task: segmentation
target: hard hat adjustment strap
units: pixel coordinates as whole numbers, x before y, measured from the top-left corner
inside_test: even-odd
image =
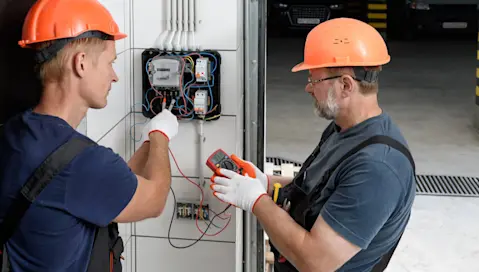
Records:
[[[113,38],[109,35],[99,31],[88,31],[78,36],[71,38],[66,38],[55,40],[51,45],[40,50],[36,52],[35,56],[35,60],[37,64],[41,64],[50,60],[54,58],[61,49],[65,47],[68,43],[78,39],[87,38],[99,38],[105,40],[109,40]]]
[[[355,74],[355,78],[360,81],[364,81],[370,83],[376,83],[378,80],[379,75],[379,71],[369,70],[367,70],[363,67],[353,67],[354,72]]]

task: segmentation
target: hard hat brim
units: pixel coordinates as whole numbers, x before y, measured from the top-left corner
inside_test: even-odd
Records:
[[[113,34],[113,38],[116,42],[116,40],[120,40],[126,38],[128,35],[124,33],[120,33],[122,32],[118,33],[114,35]]]
[[[307,64],[304,62],[302,62],[294,66],[291,70],[293,72],[297,72],[306,70],[323,68],[336,67],[358,67],[375,66],[379,66],[384,65],[390,62],[391,58],[388,54],[387,58],[381,61],[369,62],[359,62],[354,63],[350,62],[337,62],[318,64]]]
[[[318,68],[320,67],[315,67],[311,65],[308,65],[303,62],[300,63],[294,66],[291,70],[293,73],[296,72],[302,71],[304,70],[308,70],[314,68]]]
[[[57,37],[53,39],[49,38],[41,40],[33,40],[35,41],[27,40],[21,40],[17,43],[19,44],[21,48],[30,48],[32,44],[51,41],[59,39],[72,38],[76,38],[73,36],[66,36],[64,37]],[[125,33],[119,32],[115,33],[105,33],[111,36],[115,41],[123,39],[129,36]],[[87,31],[89,30],[81,32],[77,35],[80,35]]]

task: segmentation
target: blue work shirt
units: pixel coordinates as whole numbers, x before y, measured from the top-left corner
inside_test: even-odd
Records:
[[[110,149],[102,146],[90,146],[78,155],[65,169],[53,179],[27,211],[12,238],[7,242],[6,247],[13,270],[25,272],[58,271],[83,272],[87,269],[94,240],[94,234],[97,226],[107,226],[126,207],[136,191],[137,179],[124,160]],[[27,111],[14,117],[4,124],[4,139],[0,143],[0,222],[2,222],[10,204],[26,181],[47,156],[72,137],[86,137],[78,132],[62,119],[52,116],[38,114],[31,111]]]
[[[405,155],[395,149],[384,144],[374,144],[364,148],[344,161],[332,174],[323,191],[315,202],[325,222],[335,231],[351,243],[362,249],[338,270],[339,272],[350,271],[359,272],[370,271],[373,267],[397,242],[409,221],[416,190],[413,167]],[[345,154],[361,142],[375,135],[385,135],[397,140],[407,147],[407,143],[397,126],[386,112],[378,115],[341,132],[336,125],[336,130],[321,147],[321,152],[307,169],[304,184],[306,192],[310,192],[323,176],[325,171],[330,168]]]

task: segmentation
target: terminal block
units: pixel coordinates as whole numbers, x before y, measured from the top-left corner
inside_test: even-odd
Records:
[[[209,220],[210,216],[209,205],[204,205],[199,209],[200,205],[197,203],[186,202],[182,201],[184,202],[178,202],[176,206],[177,206],[176,218],[179,219],[184,219],[195,220],[198,214],[198,220]]]

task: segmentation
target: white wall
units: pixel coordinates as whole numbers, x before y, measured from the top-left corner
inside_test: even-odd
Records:
[[[183,173],[194,181],[198,179],[198,165],[201,163],[208,182],[211,172],[205,165],[206,157],[217,148],[221,148],[230,153],[243,154],[243,144],[243,5],[242,1],[194,0],[199,4],[198,9],[199,22],[195,36],[196,42],[204,49],[218,50],[222,57],[221,75],[221,90],[222,116],[218,121],[207,122],[204,127],[205,136],[204,155],[200,162],[197,158],[198,140],[196,132],[196,122],[180,122],[179,135],[171,142],[170,147]],[[154,47],[155,41],[166,26],[166,0],[100,0],[110,11],[119,25],[120,29],[129,35],[128,39],[117,42],[118,59],[114,65],[120,81],[113,86],[108,99],[108,105],[105,109],[89,111],[79,130],[100,143],[112,148],[127,160],[139,146],[135,140],[140,138],[141,129],[145,119],[140,112],[141,95],[141,54],[144,49]],[[133,224],[122,224],[120,228],[125,244],[124,263],[125,271],[173,271],[177,272],[188,271],[239,271],[241,267],[242,237],[241,212],[231,208],[228,212],[233,214],[232,219],[225,231],[213,237],[206,236],[199,242],[187,249],[176,249],[170,246],[167,235],[173,209],[173,199],[170,191],[167,207],[161,217]],[[174,219],[171,231],[172,243],[179,246],[190,244],[202,234],[197,229],[194,221],[179,221]],[[177,199],[199,199],[199,189],[183,178],[172,159],[173,189]],[[220,212],[227,206],[212,196],[207,183],[204,189],[206,201],[214,211]],[[214,222],[220,226],[226,222],[219,219]],[[217,228],[210,228],[209,233],[217,233]],[[205,229],[205,223],[200,221],[199,226]]]

